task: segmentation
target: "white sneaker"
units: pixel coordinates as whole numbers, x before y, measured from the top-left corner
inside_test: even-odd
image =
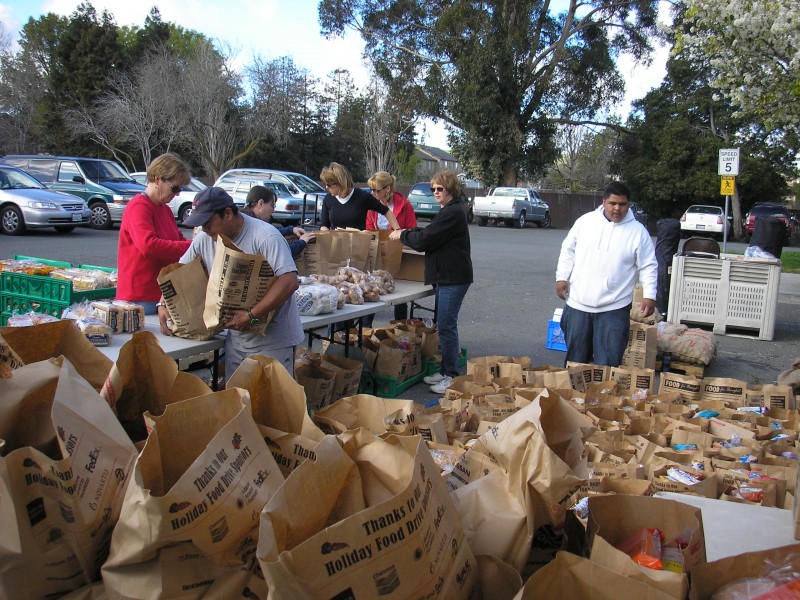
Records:
[[[447,389],[451,386],[452,382],[452,377],[448,376],[444,376],[437,384],[430,386],[431,392],[438,394],[444,394]]]
[[[424,383],[430,385],[434,385],[442,381],[446,376],[439,372],[432,375],[426,376],[423,379]]]

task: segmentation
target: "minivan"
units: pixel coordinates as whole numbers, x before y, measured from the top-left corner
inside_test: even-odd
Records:
[[[222,182],[233,179],[256,178],[267,180],[273,180],[284,184],[292,196],[298,199],[313,200],[318,212],[321,211],[322,201],[327,192],[316,182],[307,176],[300,173],[273,169],[251,168],[237,168],[226,171],[219,177],[214,185],[220,187]]]
[[[135,182],[124,168],[116,162],[104,159],[47,155],[8,155],[0,158],[0,162],[14,166],[30,174],[51,189],[68,193],[83,198],[91,211],[91,227],[95,229],[110,229],[113,224],[121,221],[125,206],[135,195],[143,192],[146,187]]]
[[[305,212],[303,208],[303,201],[293,196],[285,184],[276,180],[259,177],[229,177],[217,182],[216,187],[222,188],[232,196],[237,206],[243,207],[251,188],[258,185],[271,189],[276,195],[276,205],[271,220],[287,225],[312,224],[315,210],[315,201],[313,197],[309,197],[305,202]]]

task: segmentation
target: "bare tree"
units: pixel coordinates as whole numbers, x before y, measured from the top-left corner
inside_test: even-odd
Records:
[[[380,82],[377,78],[373,78],[374,83],[367,93],[367,108],[363,131],[366,163],[368,172],[386,171],[392,173],[396,173],[398,168],[397,161],[398,137],[403,133],[413,128],[415,123],[415,118],[405,118],[397,106],[389,101],[387,86]]]
[[[309,77],[308,70],[297,67],[291,57],[285,56],[267,62],[258,55],[246,70],[250,85],[253,91],[252,104],[254,116],[262,121],[265,132],[270,135],[282,146],[288,145],[292,133],[300,128],[298,107],[302,105]]]
[[[230,59],[216,50],[210,42],[200,42],[196,49],[186,60],[175,87],[181,90],[179,109],[190,118],[189,125],[192,149],[207,171],[214,178],[252,151],[263,137],[265,129],[260,119],[247,118],[245,107],[239,103],[242,94],[240,78],[231,67]]]

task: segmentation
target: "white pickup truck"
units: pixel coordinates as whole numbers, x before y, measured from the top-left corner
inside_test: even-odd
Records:
[[[545,228],[549,227],[551,223],[549,207],[541,198],[535,190],[529,188],[498,187],[491,189],[488,196],[475,197],[473,211],[476,222],[480,226],[484,226],[491,220],[495,222],[504,221],[508,227],[524,228],[527,222],[534,222],[538,227]]]

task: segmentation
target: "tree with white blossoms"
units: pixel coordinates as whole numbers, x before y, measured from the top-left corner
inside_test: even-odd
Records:
[[[685,28],[678,32],[674,52],[687,52],[692,56],[706,61],[715,74],[711,85],[729,99],[737,110],[737,115],[752,119],[769,129],[776,128],[800,132],[800,2],[793,0],[685,0]]]

